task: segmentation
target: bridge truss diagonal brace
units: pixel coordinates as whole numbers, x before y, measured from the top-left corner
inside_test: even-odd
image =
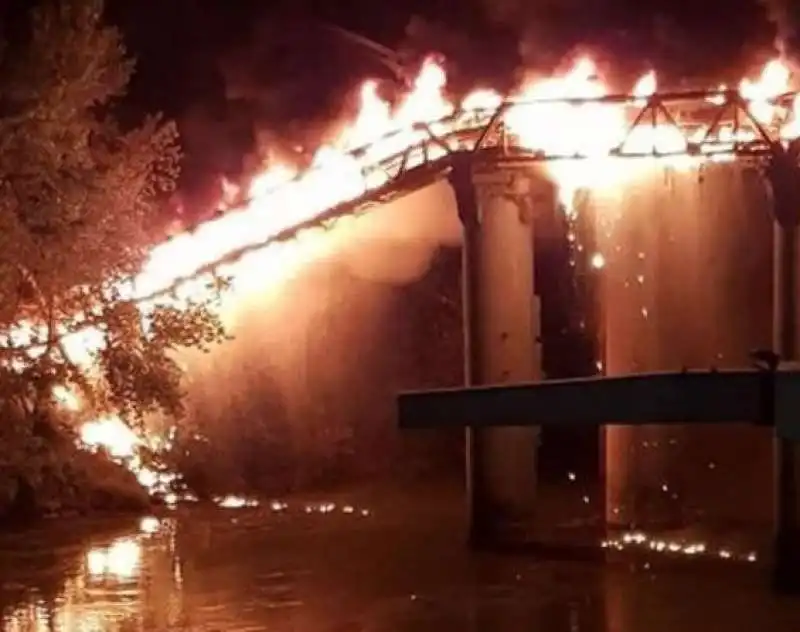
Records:
[[[774,426],[779,437],[800,442],[800,368],[793,366],[776,372],[756,370],[663,373],[551,381],[531,384],[404,393],[398,396],[398,417],[401,430],[446,427],[485,427],[559,425],[582,426],[663,424],[716,424],[746,422]]]

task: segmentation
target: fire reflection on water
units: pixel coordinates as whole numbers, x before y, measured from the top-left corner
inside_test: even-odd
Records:
[[[141,624],[141,606],[146,599],[147,582],[142,581],[144,575],[155,572],[153,556],[145,556],[145,550],[167,550],[174,561],[171,583],[174,589],[179,589],[181,584],[180,565],[174,554],[174,523],[170,520],[162,520],[149,516],[140,521],[138,533],[117,538],[109,543],[89,547],[74,574],[66,579],[58,597],[47,601],[36,594],[26,603],[6,613],[3,620],[4,630],[15,632],[47,630],[93,632],[124,628],[130,624]],[[161,577],[156,583],[164,591],[163,582],[166,578]],[[171,595],[179,594],[179,590],[170,590]]]
[[[32,588],[13,609],[3,611],[2,629],[11,632],[103,632],[108,631],[313,629],[322,621],[329,630],[331,617],[352,617],[354,611],[370,611],[368,624],[392,631],[397,627],[397,608],[406,617],[433,600],[454,617],[447,629],[461,629],[464,615],[474,608],[488,608],[495,618],[531,617],[531,595],[548,586],[547,571],[523,558],[496,560],[496,567],[487,576],[466,572],[472,559],[458,538],[431,537],[430,523],[417,518],[426,514],[444,534],[458,528],[437,513],[444,504],[410,508],[367,507],[345,502],[290,502],[232,503],[214,510],[193,509],[164,518],[145,517],[135,531],[86,549],[66,579],[58,580],[59,589]],[[631,532],[602,544],[608,551],[643,549],[654,556],[716,557],[744,568],[757,560],[754,553],[721,547],[719,542],[696,543],[661,540],[643,533]],[[581,568],[575,575],[575,591],[601,591],[591,605],[604,598],[606,570]],[[574,630],[598,630],[609,613],[581,612]],[[498,580],[511,600],[497,610]],[[543,606],[540,615],[552,624],[553,608]],[[561,597],[564,607],[574,607],[573,597]],[[638,617],[626,601],[623,615]],[[409,564],[418,570],[409,584]],[[576,571],[558,566],[568,574]]]
[[[177,519],[148,516],[140,520],[137,532],[88,547],[75,571],[63,583],[63,588],[56,597],[47,599],[39,591],[32,592],[26,602],[2,614],[2,630],[9,632],[57,631],[102,632],[119,629],[156,630],[183,625],[186,615],[183,603],[183,565],[176,542]],[[289,503],[273,500],[263,508],[275,517],[287,513],[297,516],[335,515],[364,519],[372,516],[369,509],[346,503],[316,502]],[[222,510],[233,510],[232,515],[242,515],[242,511],[252,510],[257,524],[269,523],[264,512],[256,513],[261,504],[256,500],[238,496],[225,496],[214,503]],[[238,518],[232,517],[229,522],[236,524]]]
[[[141,552],[141,547],[135,539],[125,538],[116,541],[106,548],[91,549],[87,555],[86,563],[88,574],[93,577],[111,577],[122,580],[134,579],[139,571]]]

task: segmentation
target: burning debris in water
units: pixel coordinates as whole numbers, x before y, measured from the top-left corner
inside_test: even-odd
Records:
[[[270,512],[277,514],[295,513],[312,514],[340,514],[367,517],[371,515],[371,511],[365,508],[361,508],[349,503],[339,504],[327,501],[290,504],[284,501],[274,500],[266,504]],[[213,500],[219,507],[229,509],[254,508],[262,506],[260,502],[254,499],[235,495],[230,495],[222,497],[218,497]]]
[[[705,542],[683,538],[661,538],[657,536],[652,536],[640,531],[632,531],[624,533],[617,537],[605,540],[601,544],[602,548],[617,551],[635,550],[666,555],[688,557],[714,557],[719,559],[753,563],[758,562],[758,556],[756,552],[750,551],[743,553],[724,547],[714,547]]]

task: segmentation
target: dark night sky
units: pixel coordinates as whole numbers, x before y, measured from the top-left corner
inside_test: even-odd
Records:
[[[510,81],[523,60],[529,65],[554,65],[580,43],[601,51],[615,69],[634,73],[651,64],[668,76],[685,78],[698,73],[718,77],[726,72],[735,74],[769,48],[775,33],[759,0],[637,0],[300,0],[137,0],[107,0],[110,18],[123,29],[129,49],[140,61],[129,96],[137,109],[164,111],[179,121],[186,155],[182,189],[200,215],[214,196],[218,173],[237,175],[253,161],[257,132],[269,142],[313,143],[321,124],[342,113],[343,97],[366,75],[386,75],[384,68],[361,49],[315,25],[321,22],[333,23],[402,50],[412,60],[435,48],[448,56],[451,76],[456,86],[474,85],[477,80],[499,84]]]
[[[632,71],[652,63],[664,72],[683,77],[696,72],[715,75],[739,69],[759,51],[768,49],[774,33],[758,0],[705,0],[692,2],[616,0],[396,0],[386,2],[363,0],[279,0],[275,2],[200,0],[109,0],[111,17],[124,29],[130,50],[141,60],[131,95],[143,108],[164,110],[179,120],[187,153],[183,188],[201,208],[203,198],[213,196],[214,173],[236,173],[243,168],[243,157],[253,150],[255,130],[269,130],[280,137],[312,143],[303,133],[317,134],[313,122],[329,121],[342,111],[342,98],[364,75],[384,73],[383,68],[362,50],[316,26],[317,21],[337,24],[415,55],[438,47],[452,62],[455,82],[466,86],[477,80],[499,83],[510,78],[523,57],[532,64],[555,64],[578,43],[591,45],[613,60],[613,67]]]

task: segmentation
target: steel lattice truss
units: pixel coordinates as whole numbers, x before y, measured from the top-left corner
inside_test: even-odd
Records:
[[[456,156],[484,165],[539,163],[563,160],[614,159],[668,159],[682,156],[702,160],[722,157],[768,163],[779,152],[784,151],[795,139],[781,138],[777,127],[762,125],[751,110],[751,105],[736,90],[655,94],[649,97],[630,95],[613,95],[595,99],[573,99],[528,101],[508,100],[493,109],[461,110],[442,120],[391,133],[373,144],[351,151],[350,155],[361,168],[365,193],[357,198],[320,211],[313,218],[283,229],[263,241],[243,246],[185,276],[176,279],[167,288],[140,299],[147,301],[171,293],[186,282],[204,275],[213,275],[219,266],[232,263],[249,253],[276,243],[289,241],[305,230],[329,227],[339,218],[360,213],[436,181],[448,173]],[[507,123],[508,116],[546,116],[548,109],[565,107],[624,107],[631,121],[626,133],[617,144],[603,155],[582,153],[578,151],[554,152],[522,145]],[[645,148],[627,141],[648,128],[669,129],[673,139],[671,151],[660,151],[656,144]],[[797,92],[782,94],[770,102],[788,118]],[[235,207],[225,212],[242,212]]]

